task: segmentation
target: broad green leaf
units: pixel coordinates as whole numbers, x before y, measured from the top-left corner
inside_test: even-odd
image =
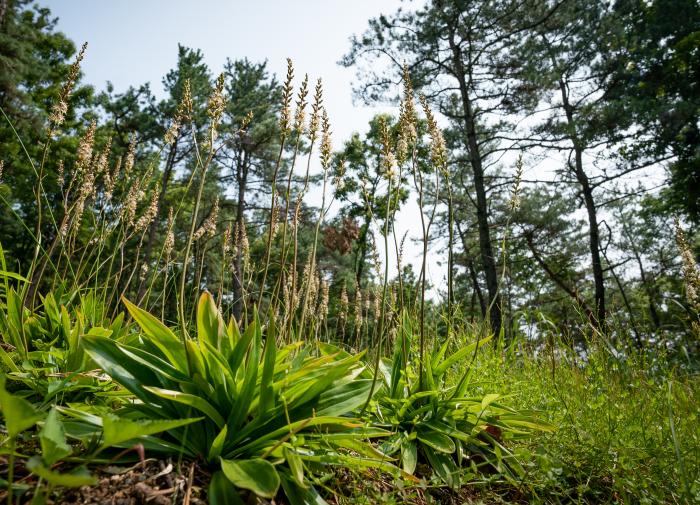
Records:
[[[89,486],[97,484],[97,479],[88,473],[86,468],[82,467],[70,473],[61,473],[53,471],[45,467],[39,456],[34,456],[28,460],[26,465],[28,469],[38,476],[42,478],[47,482],[55,486],[72,487],[76,487]]]
[[[390,388],[392,383],[392,364],[390,360],[384,358],[380,359],[379,366],[379,374],[383,379],[385,385]]]
[[[63,425],[59,418],[58,413],[55,408],[52,408],[45,420],[44,425],[39,433],[40,444],[42,451],[42,458],[46,465],[50,466],[57,461],[63,458],[71,453],[71,448],[67,443]]]
[[[435,452],[431,447],[424,447],[424,452],[430,465],[439,478],[449,486],[453,488],[458,487],[459,483],[458,469],[452,458],[452,456]]]
[[[272,406],[274,398],[273,384],[273,377],[275,365],[276,349],[276,340],[277,334],[276,329],[275,318],[271,318],[267,331],[264,350],[262,375],[261,379],[260,390],[259,415],[262,415],[269,410]]]
[[[221,461],[222,470],[226,476],[235,486],[252,491],[257,495],[264,498],[274,498],[280,486],[280,478],[274,466],[269,462],[260,458],[245,460],[227,460],[222,458]]]
[[[114,446],[130,440],[145,436],[170,430],[202,420],[204,418],[196,418],[172,420],[140,420],[138,421],[119,417],[110,414],[102,417],[103,437],[102,448]]]
[[[15,348],[20,355],[24,359],[28,350],[28,346],[25,337],[25,323],[23,319],[24,309],[22,302],[22,297],[18,295],[14,288],[12,288],[5,293],[5,302],[6,316],[4,311],[0,311],[0,318],[2,318],[6,327],[10,342]]]
[[[182,372],[187,374],[187,359],[180,339],[166,326],[155,317],[149,313],[139,308],[124,298],[121,299],[126,306],[128,311],[144,332],[170,362],[170,364]]]
[[[82,340],[85,350],[100,368],[111,377],[144,402],[149,402],[152,398],[143,387],[144,385],[160,383],[153,370],[126,354],[115,341],[107,338],[85,335]]]
[[[207,377],[207,371],[205,362],[200,346],[199,348],[198,342],[192,339],[186,339],[185,345],[187,356],[189,360],[191,369],[189,375],[194,379],[197,375],[201,378]]]
[[[432,361],[432,368],[437,370],[437,368],[444,357],[450,342],[450,340],[448,337],[442,345],[438,350],[433,352]]]
[[[221,456],[224,444],[226,440],[228,430],[226,424],[224,426],[214,440],[208,454],[208,458],[209,462],[217,460]]]
[[[16,373],[20,373],[20,370],[15,362],[7,351],[0,345],[0,360],[4,364],[8,371]],[[1,310],[0,313],[1,315]]]
[[[549,432],[554,432],[558,428],[554,425],[538,419],[525,416],[509,416],[503,420],[507,426],[517,426],[527,428],[534,430]]]
[[[86,334],[91,335],[103,337],[111,337],[112,331],[108,329],[104,328],[94,327],[96,328],[91,328]]]
[[[489,342],[492,338],[492,336],[487,337],[482,339],[467,346],[462,348],[442,361],[437,366],[433,367],[433,375],[436,377],[440,377],[454,364],[474,354],[477,349]]]
[[[365,440],[366,439],[385,437],[392,437],[394,432],[384,429],[367,425],[360,425],[360,428],[350,429],[344,429],[338,432],[323,432],[323,439],[331,441],[335,439],[344,439],[348,438]]]
[[[284,474],[281,481],[285,496],[289,502],[290,505],[328,505],[328,503],[321,497],[313,486],[308,486],[307,488],[303,488],[297,484],[295,480],[291,476]]]
[[[190,377],[169,364],[169,363],[160,357],[136,347],[123,345],[118,345],[119,349],[123,353],[129,358],[145,366],[162,379],[164,379],[179,383],[190,382]],[[143,384],[144,387],[149,384]]]
[[[332,427],[338,429],[347,429],[358,428],[362,426],[355,420],[344,417],[310,417],[310,418],[294,421],[273,431],[269,431],[242,446],[237,447],[232,453],[236,455],[252,453],[267,445],[272,441],[278,440],[292,433],[296,433],[304,429],[320,426]],[[242,432],[237,435],[241,438]],[[250,433],[245,433],[246,436]]]
[[[229,359],[230,368],[234,374],[237,374],[239,367],[243,361],[251,341],[256,340],[261,330],[260,329],[259,321],[254,317],[254,321],[247,327],[242,336],[238,339]],[[256,310],[253,315],[257,314]]]
[[[311,369],[316,376],[315,380],[309,381],[310,385],[306,383],[298,383],[291,387],[285,392],[285,396],[290,404],[302,404],[311,400],[326,391],[335,381],[348,374],[351,369],[355,367],[361,356],[356,356],[332,362],[327,366],[316,369]]]
[[[444,422],[437,420],[431,420],[433,421],[428,421],[422,424],[425,427],[436,432],[441,433],[447,436],[457,440],[461,440],[465,442],[472,442],[472,437],[468,434],[449,425]]]
[[[348,449],[361,456],[376,459],[387,460],[394,460],[390,456],[374,447],[371,443],[366,442],[362,439],[360,434],[357,432],[352,435],[347,435],[344,437],[333,438],[324,433],[323,436],[323,442],[331,446],[338,448]]]
[[[418,402],[420,404],[419,400],[426,398],[430,398],[436,396],[439,392],[433,390],[418,392],[414,393],[404,400],[399,400],[403,404],[397,414],[399,418],[403,418],[406,416],[409,409],[412,408],[413,404]]]
[[[500,394],[492,393],[488,394],[486,394],[483,398],[481,402],[481,406],[482,410],[484,410],[491,404],[499,398],[500,398]]]
[[[112,321],[109,328],[114,336],[114,338],[119,338],[121,331],[125,315],[124,312],[120,312]]]
[[[448,436],[433,430],[419,430],[417,433],[417,438],[425,444],[440,452],[450,454],[454,452],[456,448],[453,440]]]
[[[316,410],[317,415],[324,416],[339,416],[347,414],[362,406],[366,402],[372,383],[372,379],[354,379],[342,384],[340,384],[325,391],[320,394]],[[374,394],[376,394],[379,388],[375,388]]]
[[[291,475],[297,485],[303,488],[307,487],[304,481],[304,468],[302,459],[299,456],[294,450],[284,446],[283,453],[290,470]]]
[[[411,322],[410,318],[405,310],[402,316],[402,323],[399,328],[397,334],[397,338],[394,345],[393,359],[391,372],[390,395],[394,399],[401,395],[404,383],[402,379],[402,372],[405,370],[408,350],[410,346],[410,341],[412,333]]]
[[[348,454],[321,452],[300,454],[303,460],[316,462],[324,465],[339,465],[351,468],[373,468],[378,469],[396,476],[401,476],[414,482],[419,480],[385,460],[377,460],[364,457],[359,457]]]
[[[208,488],[207,497],[210,505],[245,505],[245,503],[241,497],[237,489],[230,480],[226,477],[222,471],[218,471],[213,474]]]
[[[409,474],[413,474],[417,464],[417,445],[415,440],[411,440],[407,437],[402,439],[401,446],[401,459],[403,470]]]
[[[225,385],[229,395],[235,391],[235,380],[227,362],[223,354],[209,343],[205,341],[201,342],[204,346],[203,353],[206,349],[206,356],[211,376],[217,376],[217,381]],[[231,398],[228,396],[227,400]]]
[[[254,399],[256,395],[261,342],[261,330],[257,310],[254,310],[252,327],[254,328],[253,333],[253,340],[247,356],[245,371],[245,375],[237,398],[233,406],[232,411],[228,418],[227,424],[233,428],[238,429],[244,423],[245,419],[253,404]]]
[[[35,425],[43,416],[31,403],[24,399],[7,392],[5,388],[5,377],[0,375],[0,409],[4,416],[5,424],[9,437],[13,438],[22,432]]]
[[[225,334],[225,325],[214,300],[212,295],[205,290],[200,297],[197,308],[197,335],[200,340],[205,340],[218,350],[221,350],[221,341]]]
[[[433,371],[431,360],[426,357],[424,364],[425,368],[424,374],[424,378],[423,391],[436,391],[435,378],[440,376]]]
[[[233,349],[240,338],[240,331],[237,322],[233,316],[231,316],[227,325],[226,330],[231,345],[231,349],[229,349],[229,354]],[[227,360],[229,357],[227,355]]]
[[[26,278],[18,274],[4,270],[0,270],[0,277],[5,278],[9,278],[17,280],[24,282],[30,282]]]
[[[216,424],[219,429],[222,429],[225,424],[225,420],[221,415],[211,404],[201,397],[177,391],[164,389],[155,387],[145,387],[146,390],[162,398],[166,398],[179,403],[190,406],[200,411],[205,414]]]

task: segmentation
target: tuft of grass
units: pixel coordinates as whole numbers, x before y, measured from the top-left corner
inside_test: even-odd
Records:
[[[700,433],[697,429],[700,399],[700,378],[694,373],[678,369],[664,357],[663,352],[626,354],[614,355],[606,345],[594,344],[589,346],[583,357],[561,345],[544,349],[528,350],[527,341],[514,342],[512,350],[505,358],[492,348],[481,354],[475,365],[475,375],[484,386],[511,396],[513,406],[539,409],[548,421],[559,427],[554,433],[539,433],[515,450],[516,454],[530,459],[528,473],[521,486],[535,498],[550,502],[594,503],[612,501],[650,503],[691,502],[700,498]]]

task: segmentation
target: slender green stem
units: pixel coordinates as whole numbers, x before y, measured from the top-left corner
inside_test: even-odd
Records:
[[[12,505],[13,491],[14,467],[15,463],[15,459],[16,441],[14,437],[10,437],[9,451],[10,453],[8,458],[7,491],[7,505]]]
[[[389,261],[389,252],[388,237],[391,207],[392,183],[391,177],[389,178],[387,192],[387,206],[384,227],[384,242],[385,248],[383,289],[381,302],[378,336],[378,342],[375,359],[372,382],[367,399],[361,410],[361,416],[365,412],[374,394],[377,382],[383,344],[386,313],[386,301],[388,289]]]
[[[179,302],[179,318],[182,331],[182,335],[183,343],[187,336],[187,326],[185,312],[185,288],[187,272],[187,266],[193,242],[198,215],[205,184],[207,172],[213,158],[214,152],[214,136],[212,131],[210,140],[211,144],[209,154],[205,162],[201,166],[201,178],[192,215],[188,237],[183,258],[182,272],[180,281]]]
[[[263,273],[259,290],[261,299],[264,292],[271,258],[271,249],[273,233],[274,217],[274,211],[276,204],[276,192],[277,180],[281,163],[286,138],[286,134],[284,132],[281,139],[280,147],[271,183],[271,200],[266,249],[266,256]]]
[[[311,276],[314,275],[316,260],[318,239],[319,237],[321,224],[324,219],[327,184],[327,170],[324,171],[321,207],[319,213],[319,218],[316,224],[314,238],[312,246],[311,258],[309,272],[310,277],[306,287],[304,299],[302,306],[302,319],[300,329],[300,335],[303,335],[305,317],[303,315],[307,312],[307,308],[309,301],[311,281]]]

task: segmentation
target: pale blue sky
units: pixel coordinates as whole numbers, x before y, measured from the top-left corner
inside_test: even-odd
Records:
[[[334,146],[338,147],[355,131],[365,132],[370,117],[380,111],[397,112],[396,108],[388,106],[370,108],[351,101],[354,70],[341,67],[336,63],[349,48],[349,37],[364,32],[369,19],[383,13],[390,14],[405,2],[398,0],[260,0],[253,2],[227,0],[39,0],[40,5],[48,6],[59,19],[58,27],[78,45],[87,40],[89,46],[82,68],[87,82],[102,90],[110,80],[118,93],[130,86],[150,82],[155,93],[162,93],[161,78],[176,63],[177,43],[202,50],[213,74],[219,73],[227,56],[233,59],[246,57],[253,61],[268,60],[268,68],[280,78],[285,77],[287,56],[294,61],[297,84],[306,72],[313,83],[320,76],[324,82],[324,100],[332,125]],[[417,261],[421,248],[412,240],[420,237],[420,220],[417,204],[412,200],[397,216],[396,230],[399,237],[408,232],[404,262]],[[444,286],[445,268],[438,265],[439,255],[435,250],[430,256],[427,280]],[[320,203],[319,195],[311,193],[311,203]],[[395,258],[390,257],[391,273],[395,274]]]
[[[58,27],[78,44],[86,41],[90,44],[83,66],[86,81],[101,89],[110,80],[120,92],[130,85],[151,82],[154,92],[161,92],[161,78],[175,64],[178,43],[202,50],[213,73],[220,71],[224,60],[247,57],[254,61],[268,60],[269,69],[283,78],[286,70],[286,57],[293,59],[298,79],[306,72],[314,82],[317,77],[323,77],[326,102],[336,139],[347,138],[352,131],[363,130],[374,111],[351,103],[351,85],[355,72],[335,64],[349,48],[349,36],[364,31],[368,19],[382,12],[391,13],[401,4],[400,0],[301,0],[297,1],[263,0],[248,2],[237,0],[89,0],[44,0],[39,3],[48,6],[59,19]]]

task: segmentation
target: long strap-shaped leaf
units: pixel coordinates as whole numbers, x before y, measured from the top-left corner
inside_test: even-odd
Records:
[[[81,339],[86,351],[97,364],[101,368],[116,381],[144,402],[148,402],[152,398],[143,385],[158,384],[159,382],[155,372],[148,367],[124,353],[120,348],[117,343],[108,338],[90,335],[86,335]]]
[[[188,373],[187,362],[187,356],[180,340],[172,331],[155,317],[149,313],[141,309],[124,298],[122,300],[130,314],[139,325],[143,331],[158,348],[174,367],[184,373]]]
[[[232,429],[238,430],[245,420],[250,410],[256,391],[260,355],[261,339],[261,333],[257,310],[254,310],[254,317],[250,327],[246,331],[247,335],[252,326],[251,335],[252,342],[247,357],[244,379],[239,391],[238,397],[234,403],[231,413],[226,424]],[[239,343],[247,339],[244,337]]]
[[[165,398],[195,408],[208,416],[218,427],[220,430],[225,425],[225,421],[219,412],[208,402],[204,399],[198,396],[177,391],[153,387],[146,387],[145,389],[162,398]]]
[[[276,339],[277,333],[276,329],[275,318],[271,318],[270,322],[268,326],[265,344],[263,360],[263,368],[260,387],[260,399],[258,415],[264,415],[268,410],[272,408],[274,399],[274,391],[272,386],[276,360]]]
[[[205,290],[202,294],[199,300],[197,310],[197,335],[200,341],[206,341],[220,351],[229,352],[233,346],[232,340],[227,333],[226,326],[222,317],[211,294]]]

